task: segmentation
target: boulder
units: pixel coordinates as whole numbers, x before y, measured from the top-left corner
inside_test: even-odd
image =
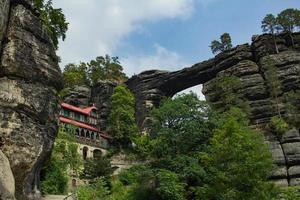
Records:
[[[16,198],[14,197],[15,191],[15,182],[13,174],[8,160],[1,150],[0,151],[0,199],[7,200],[13,200]]]

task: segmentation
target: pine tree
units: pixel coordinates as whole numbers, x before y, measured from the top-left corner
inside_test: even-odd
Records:
[[[278,29],[278,23],[276,17],[272,14],[267,14],[263,20],[262,23],[261,27],[263,31],[263,32],[272,34],[272,36],[276,51],[276,53],[279,53],[278,47],[276,41],[276,29]]]

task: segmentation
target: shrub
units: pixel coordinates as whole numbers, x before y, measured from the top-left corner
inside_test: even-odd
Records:
[[[272,132],[273,130],[278,136],[282,136],[288,128],[289,127],[287,123],[281,118],[277,116],[273,117],[272,117],[270,122],[269,125],[268,125]]]

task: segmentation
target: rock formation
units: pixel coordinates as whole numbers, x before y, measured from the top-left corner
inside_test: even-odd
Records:
[[[62,97],[65,103],[80,107],[85,107],[89,105],[90,103],[91,91],[90,87],[86,86],[75,86],[71,88],[65,88],[62,93]]]
[[[98,114],[100,118],[99,122],[101,122],[97,125],[99,129],[105,131],[107,127],[107,122],[109,114],[111,108],[111,104],[110,99],[113,93],[113,89],[118,84],[108,81],[100,81],[95,84],[96,85],[91,87],[87,86],[75,86],[72,88],[68,88],[64,89],[64,91],[62,95],[63,101],[72,105],[81,107],[85,107],[89,105],[95,104],[98,109],[97,115]]]
[[[108,118],[111,108],[111,96],[113,95],[113,91],[117,84],[109,81],[99,81],[96,85],[92,87],[91,91],[91,95],[90,102],[95,104],[98,109],[98,114],[100,118],[100,124],[97,126],[101,129],[99,130],[106,130],[108,125]]]
[[[11,170],[9,162],[7,158],[0,149],[0,199],[7,200],[14,200],[15,188],[15,182],[14,177]]]
[[[173,72],[154,70],[144,72],[129,79],[126,83],[133,92],[136,98],[136,116],[138,124],[141,130],[146,130],[151,120],[148,115],[149,111],[154,107],[158,106],[162,98],[172,96],[178,92],[188,88],[199,84],[203,84],[203,91],[207,100],[213,107],[220,108],[224,103],[220,91],[216,90],[215,85],[216,81],[225,77],[236,77],[240,82],[235,92],[244,101],[249,103],[251,124],[256,125],[265,124],[269,122],[270,118],[278,114],[278,110],[274,104],[274,98],[271,93],[273,80],[270,74],[270,65],[279,83],[278,100],[277,105],[281,114],[285,116],[289,115],[286,103],[286,98],[292,93],[300,90],[300,33],[295,33],[293,36],[295,43],[293,47],[289,37],[285,33],[277,36],[277,44],[280,53],[276,54],[275,47],[271,35],[267,34],[253,37],[251,46],[248,44],[240,45],[230,50],[225,51],[219,54],[214,58],[194,65],[188,68]],[[266,133],[266,139],[270,145],[271,151],[273,155],[275,163],[279,166],[271,178],[283,185],[300,185],[300,152],[299,131],[295,129],[289,131],[281,138],[272,133]],[[299,118],[300,110],[300,100],[297,96],[293,102],[292,109],[294,113],[294,119]]]
[[[40,171],[45,162],[50,156],[54,140],[57,130],[57,115],[59,107],[57,95],[57,91],[62,88],[62,78],[58,63],[58,59],[55,53],[55,49],[51,40],[48,36],[39,19],[38,14],[31,0],[0,0],[0,93],[0,140],[2,144],[0,149],[8,159],[15,180],[16,198],[22,200],[40,198],[39,185],[39,177]],[[9,174],[8,165],[6,165],[7,169]],[[13,193],[13,188],[9,191]]]

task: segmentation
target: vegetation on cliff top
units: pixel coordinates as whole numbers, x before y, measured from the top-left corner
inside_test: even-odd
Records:
[[[123,71],[123,68],[120,63],[117,57],[111,57],[108,55],[104,56],[99,56],[87,63],[81,62],[78,64],[71,63],[65,66],[63,73],[64,83],[65,81],[65,87],[71,87],[77,85],[84,85],[91,86],[95,85],[99,81],[104,81],[106,80],[118,83],[120,84],[127,80],[127,77]]]
[[[67,33],[69,23],[67,22],[64,14],[61,8],[54,8],[52,2],[52,0],[46,0],[48,1],[42,0],[34,0],[35,5],[38,10],[40,13],[40,18],[48,34],[52,40],[53,44],[57,50],[58,48],[59,39],[65,40],[66,36],[66,31]]]

